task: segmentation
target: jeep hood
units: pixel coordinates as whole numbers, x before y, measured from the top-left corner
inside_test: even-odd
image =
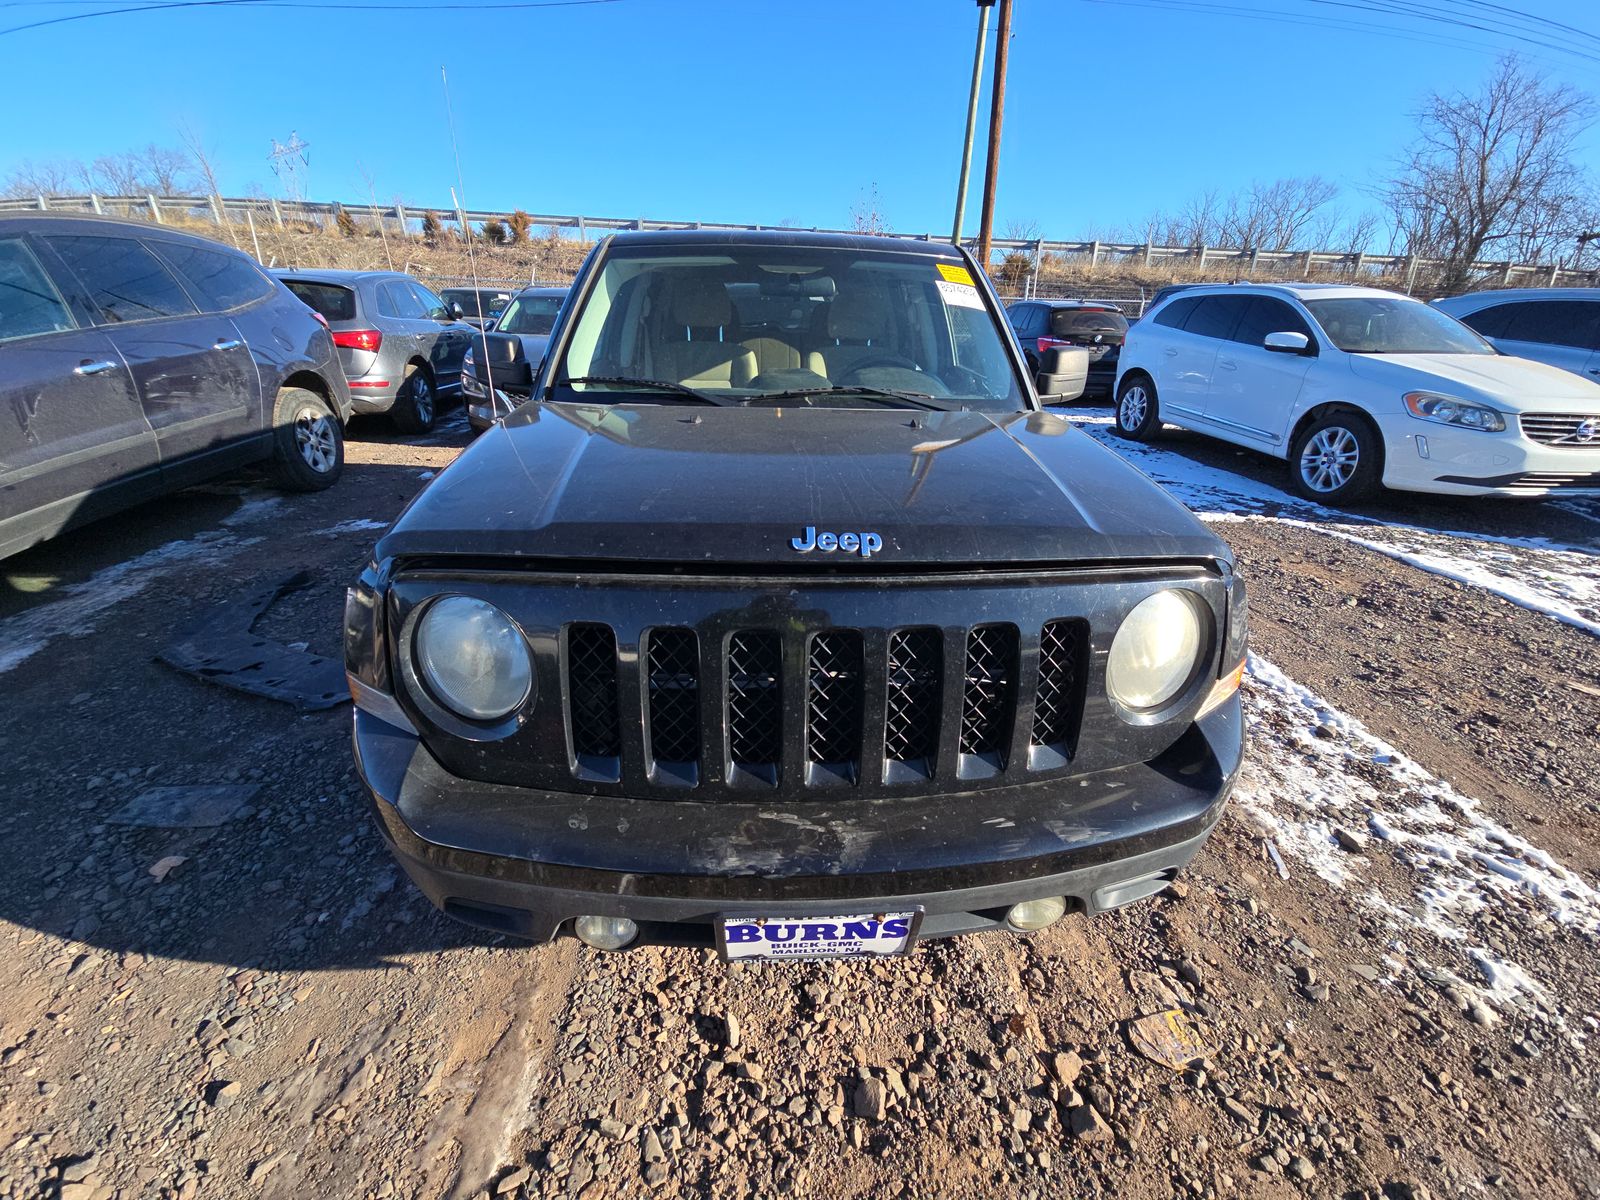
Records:
[[[1052,413],[1001,414],[814,408],[722,408],[676,405],[582,405],[529,403],[470,446],[416,498],[378,545],[376,558],[457,556],[733,565],[868,571],[908,566],[1047,564],[1141,559],[1232,560],[1226,545],[1147,477]],[[857,552],[796,551],[808,528],[818,533],[879,535],[883,547],[868,559]]]

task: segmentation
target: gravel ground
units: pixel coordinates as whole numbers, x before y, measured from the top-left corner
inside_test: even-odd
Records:
[[[1238,799],[1186,879],[1152,902],[1089,922],[1071,918],[1039,935],[932,942],[894,962],[726,968],[705,950],[649,949],[605,957],[568,942],[532,948],[477,934],[437,916],[394,868],[371,828],[348,754],[348,708],[309,714],[185,677],[154,661],[158,651],[210,607],[302,570],[311,581],[261,618],[262,635],[336,654],[341,601],[375,534],[466,442],[458,415],[424,445],[405,445],[380,424],[356,428],[346,480],[326,495],[286,499],[245,478],[163,500],[0,564],[0,673],[9,701],[0,743],[10,785],[0,838],[0,1198],[791,1196],[797,1197],[1600,1196],[1600,1076],[1588,1044],[1600,1022],[1600,736],[1600,640],[1572,625],[1249,505],[1216,528],[1237,547],[1252,586],[1256,655],[1247,692],[1253,753]],[[1387,519],[1490,536],[1545,536],[1595,548],[1600,526],[1579,507],[1401,504]],[[1176,1006],[1215,1047],[1187,1071],[1168,1070],[1133,1048],[1130,1021]],[[1258,492],[1273,467],[1179,437],[1154,452],[1169,471],[1204,466]],[[124,825],[128,805],[208,784],[212,825],[192,829]]]

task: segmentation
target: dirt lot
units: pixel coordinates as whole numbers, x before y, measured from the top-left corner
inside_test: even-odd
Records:
[[[1592,1048],[1600,1012],[1600,505],[1393,503],[1366,523],[1289,500],[1274,464],[1178,434],[1132,456],[1231,539],[1253,588],[1252,759],[1234,804],[1186,880],[1153,902],[1089,922],[1071,918],[1033,938],[979,937],[927,944],[903,961],[729,969],[707,951],[666,948],[605,957],[568,942],[533,948],[476,934],[437,916],[397,872],[372,830],[349,757],[347,706],[309,714],[177,674],[155,655],[211,607],[304,570],[310,585],[277,602],[257,630],[335,656],[343,595],[380,528],[466,443],[458,417],[423,445],[402,444],[380,424],[355,429],[346,479],[328,494],[286,500],[247,478],[189,491],[0,564],[0,673],[8,700],[0,744],[9,800],[0,811],[0,1197],[741,1197],[1600,1196],[1600,1071]],[[1134,1052],[1128,1021],[1178,1005],[1215,1041],[1209,1059],[1179,1074]],[[216,785],[213,825],[188,828],[130,826],[126,811],[173,785]],[[1103,409],[1072,413],[1103,438]]]

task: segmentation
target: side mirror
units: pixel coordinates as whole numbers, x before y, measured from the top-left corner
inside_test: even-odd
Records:
[[[1040,358],[1038,382],[1041,402],[1050,403],[1061,403],[1079,399],[1086,388],[1090,360],[1088,349],[1080,347],[1054,347],[1043,352]]]
[[[519,336],[489,332],[473,339],[480,353],[474,355],[474,375],[487,388],[491,385],[501,391],[526,395],[531,392],[534,373],[529,364],[523,342]]]
[[[465,311],[462,305],[458,302],[451,302],[448,306],[449,315],[455,319],[462,319],[465,315]]]
[[[1299,332],[1285,332],[1273,332],[1266,336],[1263,343],[1265,349],[1273,352],[1303,355],[1313,353],[1310,340],[1306,334]]]

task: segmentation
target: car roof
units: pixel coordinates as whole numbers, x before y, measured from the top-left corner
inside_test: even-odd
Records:
[[[272,272],[280,278],[308,281],[351,282],[367,279],[386,278],[399,278],[411,280],[413,277],[403,272],[379,270],[329,269],[303,268],[277,268]]]
[[[217,237],[189,230],[176,228],[142,219],[97,213],[31,209],[0,212],[0,228],[9,223],[59,222],[64,225],[76,223],[91,226],[109,226],[120,232],[161,238],[178,239],[217,247],[238,253],[242,251]]]
[[[514,298],[525,296],[565,296],[570,290],[569,286],[546,285],[529,285],[515,292]]]
[[[961,255],[954,245],[943,242],[862,234],[783,229],[744,230],[700,229],[696,230],[668,230],[626,231],[613,234],[607,239],[616,247],[679,245],[704,249],[719,246],[754,247],[808,247],[869,250],[918,255],[934,258],[959,259]]]
[[[1493,289],[1442,298],[1434,303],[1454,305],[1473,305],[1540,300],[1567,300],[1600,301],[1600,288],[1516,288],[1512,289]]]
[[[1050,308],[1061,309],[1084,308],[1117,312],[1121,311],[1116,301],[1104,300],[1053,298],[1040,298],[1036,297],[1014,303],[1025,303],[1039,304]]]
[[[1295,298],[1302,301],[1315,299],[1354,298],[1415,299],[1391,290],[1358,285],[1331,283],[1285,282],[1270,283],[1204,284],[1185,291],[1225,294],[1256,294]]]

